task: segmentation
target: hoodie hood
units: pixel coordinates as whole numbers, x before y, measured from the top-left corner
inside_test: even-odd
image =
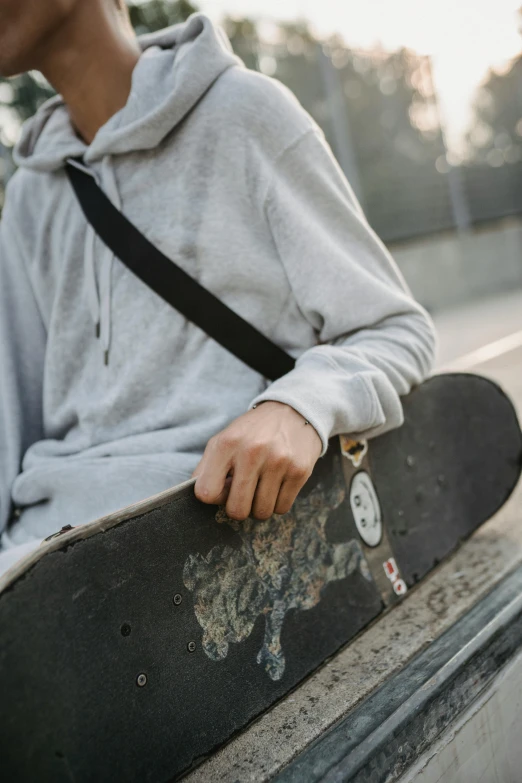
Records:
[[[234,65],[245,66],[234,54],[229,41],[222,29],[214,25],[206,15],[195,12],[185,22],[137,37],[142,53],[133,70],[130,94],[124,107],[113,115],[98,131],[89,146],[78,136],[71,122],[67,107],[60,94],[48,99],[23,126],[21,136],[13,152],[14,161],[20,167],[48,173],[61,169],[67,159],[93,176],[117,209],[123,208],[111,158],[116,155],[155,148],[184,118],[225,70]],[[99,339],[105,363],[109,362],[112,326],[112,285],[114,254],[97,237],[92,226],[88,224],[85,238],[84,257],[84,274],[85,294],[91,315],[95,337]]]
[[[154,148],[178,125],[220,75],[232,65],[244,66],[242,61],[234,55],[230,43],[223,30],[202,13],[194,13],[183,23],[137,37],[142,53],[133,71],[131,89],[126,105],[112,116],[98,131],[89,146],[76,133],[71,123],[67,107],[61,95],[56,95],[44,102],[35,114],[23,124],[20,137],[13,151],[13,158],[17,166],[43,172],[52,172],[62,167],[67,158],[82,156],[86,164],[102,160],[105,156]]]

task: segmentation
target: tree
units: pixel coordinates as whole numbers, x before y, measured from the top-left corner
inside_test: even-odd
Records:
[[[515,163],[522,160],[522,56],[511,61],[507,69],[500,73],[491,70],[477,92],[473,106],[473,119],[471,128],[467,135],[468,153],[470,161],[489,163],[493,167],[499,167],[506,163]]]
[[[472,215],[476,221],[491,219],[522,211],[522,55],[512,60],[502,72],[490,70],[477,91],[473,106],[473,117],[467,137],[467,161],[463,168]]]
[[[151,32],[178,23],[182,22],[197,10],[196,6],[187,0],[148,0],[138,3],[134,1],[128,2],[128,5],[131,22],[137,34]]]

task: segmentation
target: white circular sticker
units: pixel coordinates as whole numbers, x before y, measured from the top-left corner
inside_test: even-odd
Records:
[[[382,536],[382,522],[380,505],[372,482],[370,476],[364,471],[360,471],[353,478],[350,489],[350,502],[353,514],[358,531],[361,537],[366,544],[371,547],[375,547],[380,543]]]

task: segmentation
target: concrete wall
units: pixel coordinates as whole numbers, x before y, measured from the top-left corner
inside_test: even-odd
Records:
[[[417,299],[433,313],[484,297],[516,289],[522,289],[522,218],[510,218],[460,234],[456,232],[432,236],[405,243],[390,245],[390,250]]]

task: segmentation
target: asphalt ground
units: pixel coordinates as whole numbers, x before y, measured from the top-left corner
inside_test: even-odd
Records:
[[[522,420],[522,292],[516,291],[503,296],[481,301],[456,310],[441,314],[435,320],[439,336],[438,369],[442,371],[446,370],[472,372],[476,372],[491,378],[501,385],[512,398]]]

